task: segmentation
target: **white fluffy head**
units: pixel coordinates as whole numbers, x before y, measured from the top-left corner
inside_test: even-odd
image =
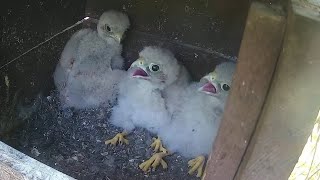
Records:
[[[104,39],[112,38],[119,42],[121,41],[125,32],[129,27],[130,25],[129,19],[127,15],[121,12],[110,10],[111,11],[104,12],[100,17],[97,27],[98,34]]]
[[[158,47],[148,46],[143,49],[139,54],[139,58],[134,62],[132,64],[130,68],[130,74],[133,78],[137,78],[143,81],[149,81],[154,86],[158,88],[162,89],[166,87],[176,81],[180,72],[180,68],[181,68],[173,54],[169,50]]]
[[[231,87],[231,85],[234,69],[235,71],[236,63],[226,62],[216,66],[215,70],[202,78],[200,82],[201,86],[199,90],[200,91],[208,95],[213,96],[219,98],[226,98]]]

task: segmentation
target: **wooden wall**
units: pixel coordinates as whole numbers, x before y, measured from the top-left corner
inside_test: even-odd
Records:
[[[248,145],[263,107],[265,100],[280,51],[285,27],[285,19],[283,11],[258,3],[253,3],[250,8],[240,49],[238,63],[233,82],[231,92],[225,110],[221,126],[212,151],[211,155],[208,160],[205,179],[211,179],[228,180],[233,179],[238,169],[240,163]]]
[[[238,180],[254,180],[258,179],[271,180],[277,180],[288,179],[294,167],[311,132],[319,111],[320,105],[320,79],[320,53],[319,49],[320,45],[320,18],[311,19],[303,14],[299,14],[293,6],[293,11],[289,11],[288,20],[283,48],[277,66],[273,80],[272,85],[256,130],[253,137],[236,178]]]

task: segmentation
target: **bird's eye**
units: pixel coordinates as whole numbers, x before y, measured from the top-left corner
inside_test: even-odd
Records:
[[[111,32],[111,30],[110,26],[106,25],[105,24],[105,29],[110,32]]]
[[[159,65],[153,64],[150,65],[150,70],[154,72],[160,71],[158,70],[160,69]]]
[[[143,65],[143,61],[139,61],[139,65]]]
[[[230,86],[226,84],[224,84],[223,83],[222,88],[224,91],[229,91],[230,90]]]

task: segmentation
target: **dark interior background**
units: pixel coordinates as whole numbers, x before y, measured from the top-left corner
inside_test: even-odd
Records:
[[[27,0],[12,0],[1,5],[1,39],[0,62],[1,66],[43,41],[67,27],[73,24],[84,16],[85,7],[86,1],[82,0],[41,0],[37,1]],[[61,52],[68,39],[76,29],[67,32],[20,58],[16,61],[0,70],[0,102],[2,115],[5,108],[9,105],[5,102],[7,91],[5,84],[4,76],[8,76],[10,83],[9,98],[11,102],[16,91],[20,89],[20,99],[23,97],[32,97],[40,91],[46,93],[53,88],[52,74]]]

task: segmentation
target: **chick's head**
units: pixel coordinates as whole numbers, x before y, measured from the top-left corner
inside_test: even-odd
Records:
[[[97,26],[97,30],[100,37],[104,39],[112,38],[113,39],[120,43],[123,38],[125,31],[129,28],[130,24],[129,19],[127,15],[121,12],[111,10],[106,12],[105,12],[101,15]]]
[[[130,69],[131,73],[130,72],[131,77],[136,78],[141,80],[150,81],[152,85],[162,89],[166,87],[176,81],[180,70],[180,66],[177,61],[173,54],[168,50],[162,48],[149,46],[144,48],[139,54],[139,58],[134,62],[131,65]]]
[[[214,71],[208,74],[201,79],[200,82],[201,88],[200,86],[199,91],[204,93],[208,95],[220,98],[226,98],[228,94],[231,87],[232,77],[234,71],[236,66],[235,63],[227,62],[220,64],[216,67]]]

